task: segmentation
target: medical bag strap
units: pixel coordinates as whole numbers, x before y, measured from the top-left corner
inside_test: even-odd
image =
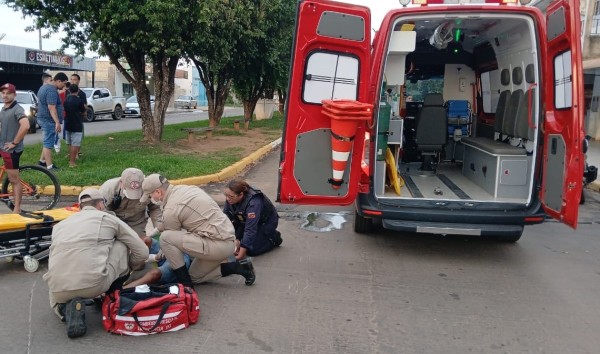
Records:
[[[170,302],[165,302],[162,307],[161,311],[158,318],[153,326],[148,330],[144,329],[142,325],[140,323],[138,319],[137,314],[132,314],[132,316],[140,329],[145,332],[150,333],[159,325],[163,318],[166,312],[171,304]]]

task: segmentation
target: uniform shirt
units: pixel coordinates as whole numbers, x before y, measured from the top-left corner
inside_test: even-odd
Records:
[[[146,203],[142,203],[138,200],[132,200],[127,198],[119,186],[120,177],[117,177],[106,181],[102,185],[99,190],[106,200],[107,209],[113,211],[117,216],[131,227],[134,228],[141,225],[143,230],[144,229],[149,216],[154,226],[157,227],[161,219],[161,211],[160,207],[151,203],[149,199]],[[113,204],[115,200],[115,196],[121,196],[121,201],[119,206],[115,208]]]
[[[51,84],[45,84],[40,87],[37,95],[38,97],[38,111],[36,117],[38,119],[54,121],[52,117],[49,110],[48,105],[56,105],[58,116],[59,121],[62,121],[63,117],[63,106],[60,100],[57,88]]]
[[[262,231],[272,232],[277,228],[279,217],[277,211],[273,208],[270,216],[263,216],[263,213],[268,212],[268,208],[265,207],[264,198],[266,198],[263,193],[255,194],[247,193],[239,203],[231,204],[226,201],[224,209],[225,214],[231,216],[235,229],[236,238],[241,241],[240,246],[252,251],[258,237],[264,236],[264,233],[259,236],[259,227],[263,226],[267,229]],[[263,225],[260,224],[263,219]],[[245,207],[245,211],[241,209]]]
[[[108,274],[107,267],[108,254],[115,241],[119,241],[126,245],[129,251],[128,263],[131,270],[143,266],[149,254],[148,248],[135,232],[122,221],[115,216],[86,205],[81,211],[58,223],[53,228],[48,265],[48,271],[43,278],[47,282],[51,292],[72,291],[96,286],[102,283]]]
[[[233,225],[214,200],[200,188],[195,186],[180,185],[176,186],[170,185],[167,190],[163,200],[163,226],[164,230],[183,230],[199,236],[217,240],[235,241],[235,233]]]
[[[19,121],[22,119],[27,119],[23,108],[14,100],[13,103],[6,109],[3,105],[0,114],[0,148],[3,148],[6,143],[12,143],[16,136],[20,127]],[[11,152],[18,152],[23,151],[24,147],[23,141],[20,141]]]
[[[85,112],[85,107],[78,96],[68,95],[66,99],[64,108],[66,113],[65,118],[65,130],[71,132],[83,132],[82,112]]]

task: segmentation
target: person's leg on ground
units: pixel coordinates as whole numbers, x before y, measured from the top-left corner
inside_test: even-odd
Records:
[[[19,171],[20,157],[23,152],[14,152],[10,153],[2,151],[0,151],[1,156],[5,167],[7,172],[7,177],[12,186],[14,199],[13,200],[13,213],[20,213],[21,211],[22,188],[22,184],[19,177]]]
[[[127,284],[127,285],[123,286],[123,288],[133,288],[140,285],[148,284],[152,284],[159,283],[161,279],[162,276],[161,269],[152,267],[152,268],[141,277],[138,279]]]
[[[13,213],[19,214],[21,211],[22,188],[22,184],[19,177],[19,169],[7,169],[8,180],[9,180],[12,186],[13,190],[14,198],[13,202],[14,206]]]
[[[186,286],[192,286],[192,281],[185,263],[183,252],[185,250],[184,243],[184,239],[188,242],[195,243],[194,241],[199,238],[184,231],[165,231],[161,234],[160,241],[160,247],[164,254],[166,259],[170,262],[173,272],[179,282]],[[201,244],[198,249],[204,250]]]
[[[69,156],[70,160],[69,163],[70,167],[75,167],[76,165],[76,161],[80,146],[81,142],[81,135],[82,133],[73,132],[69,132],[67,136],[68,137],[69,151]]]
[[[54,144],[57,134],[55,130],[55,124],[52,122],[40,121],[43,132],[43,142],[42,157],[40,160],[41,163],[45,162],[47,168],[53,168],[52,163],[52,149],[54,148]]]
[[[280,241],[278,245],[273,239],[275,235],[276,230],[270,234],[266,233],[264,228],[259,228],[256,237],[254,238],[254,242],[251,246],[247,251],[247,256],[257,256],[265,253],[270,251],[277,246],[281,244]]]
[[[202,240],[205,245],[203,249],[208,251],[201,254],[189,254],[196,257],[190,266],[189,273],[194,283],[200,283],[213,280],[235,274],[242,275],[245,279],[246,285],[252,285],[255,280],[254,270],[251,262],[228,262],[227,258],[233,255],[235,248],[234,240],[228,241],[203,238]]]
[[[128,276],[130,270],[128,263],[128,250],[126,245],[119,241],[114,241],[113,245],[110,250],[108,255],[106,264],[107,270],[106,280],[104,283],[105,287],[104,292],[108,291],[115,281],[123,277]]]
[[[170,263],[166,261],[156,269],[159,269],[161,275],[159,280],[158,281],[159,283],[164,284],[169,283],[173,283],[177,282],[177,278],[176,278],[175,274],[171,268]],[[185,265],[188,270],[191,264],[191,259],[189,255],[185,254],[184,253]]]

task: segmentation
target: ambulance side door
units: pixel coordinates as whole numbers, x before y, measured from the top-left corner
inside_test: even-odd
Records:
[[[546,213],[552,217],[574,228],[577,224],[579,202],[581,195],[584,164],[584,155],[582,150],[584,106],[583,78],[580,35],[581,31],[579,0],[557,0],[550,4],[546,11],[547,39],[547,54],[545,58],[545,76],[544,93],[545,119],[543,127],[544,138],[542,188],[540,192],[541,200]]]
[[[346,205],[353,202],[358,190],[361,157],[364,146],[364,135],[368,122],[361,121],[352,142],[352,147],[344,172],[342,185],[337,188],[332,187],[331,119],[321,113],[322,106],[321,101],[325,99],[342,99],[366,102],[370,71],[371,36],[370,11],[366,7],[330,1],[300,1],[298,6],[287,100],[279,170],[278,201],[282,203],[334,205]]]

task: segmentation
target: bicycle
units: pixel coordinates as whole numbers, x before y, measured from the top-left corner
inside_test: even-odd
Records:
[[[24,212],[33,212],[43,210],[48,210],[54,208],[60,199],[61,191],[60,183],[55,175],[50,171],[43,167],[34,165],[27,165],[19,167],[19,177],[22,185],[23,193],[22,191],[21,210]],[[3,164],[0,168],[0,181],[2,181],[0,193],[0,201],[4,202],[10,210],[14,210],[14,205],[10,197],[14,199],[14,195],[11,184],[8,179],[5,166]]]

